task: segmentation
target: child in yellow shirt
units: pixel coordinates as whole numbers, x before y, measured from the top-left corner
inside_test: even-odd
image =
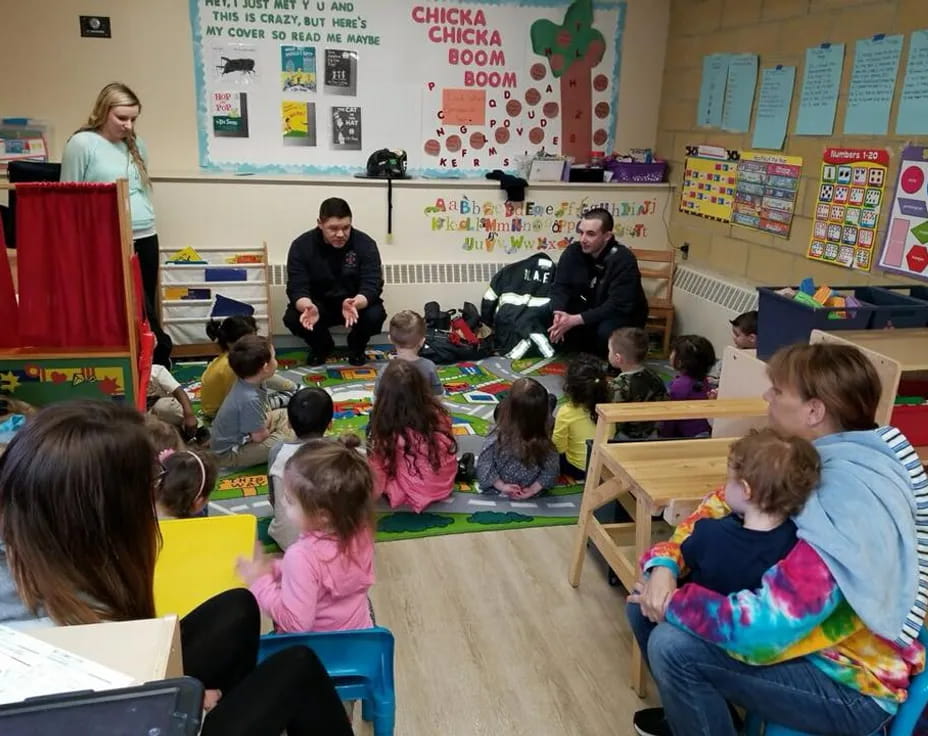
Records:
[[[206,333],[210,340],[218,343],[221,353],[207,365],[201,379],[200,400],[202,414],[211,419],[215,416],[227,394],[238,379],[229,364],[228,353],[230,346],[243,336],[257,334],[257,324],[253,316],[241,315],[226,317],[222,322],[214,319],[207,323]],[[285,407],[291,394],[297,390],[297,385],[291,380],[275,374],[265,382],[264,387],[269,391],[268,400],[269,408],[273,409]]]
[[[597,404],[611,402],[611,392],[604,362],[590,355],[581,354],[569,364],[565,378],[564,393],[567,400],[556,412],[552,439],[560,455],[561,473],[577,480],[585,480],[587,463],[587,440],[594,438],[596,421],[595,408]]]

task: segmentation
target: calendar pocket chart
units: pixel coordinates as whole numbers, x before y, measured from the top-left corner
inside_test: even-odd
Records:
[[[803,160],[799,157],[778,154],[746,151],[741,154],[737,169],[737,182],[732,217],[733,224],[788,238],[795,207]]]
[[[889,223],[879,263],[879,268],[918,278],[928,279],[928,146],[908,146],[903,151],[895,193],[889,213]]]
[[[681,194],[680,211],[687,214],[695,215],[727,223],[731,221],[732,209],[736,192],[738,162],[728,159],[727,152],[722,151],[717,154],[710,152],[686,158],[683,186]],[[764,192],[763,186],[757,185],[756,195],[763,196]],[[718,154],[719,158],[711,157]]]
[[[879,224],[890,153],[881,149],[855,149],[827,148],[824,154],[811,240],[807,253],[807,258],[832,263],[839,266],[866,271],[871,270],[874,258],[874,245]]]

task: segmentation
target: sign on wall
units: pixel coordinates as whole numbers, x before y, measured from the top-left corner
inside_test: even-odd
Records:
[[[412,172],[439,176],[477,175],[496,168],[513,168],[521,159],[542,150],[587,160],[591,152],[613,150],[622,40],[626,10],[625,0],[502,0],[430,2],[423,0],[189,0],[193,35],[201,167],[245,172],[350,174],[363,171],[369,154],[380,148],[405,148]]]
[[[662,216],[670,190],[662,189],[654,194],[624,191],[619,199],[612,196],[605,202],[591,196],[564,199],[559,195],[540,194],[539,198],[520,202],[503,202],[478,191],[440,193],[423,207],[424,224],[432,243],[444,233],[461,251],[492,254],[496,257],[540,251],[559,251],[565,249],[576,237],[577,226],[584,213],[593,208],[606,208],[614,217],[614,234],[617,240],[632,248],[659,249],[664,247],[665,237]]]
[[[694,215],[726,223],[731,221],[734,202],[737,189],[738,153],[715,146],[702,145],[687,147],[683,183],[681,190],[680,211],[685,214]]]
[[[803,161],[801,157],[784,155],[776,153],[746,151],[741,153],[738,164],[736,190],[732,219],[733,224],[788,238],[795,209]]]
[[[894,271],[913,277],[928,279],[928,146],[907,146],[902,154],[896,192],[889,214],[890,219],[885,242],[879,264],[882,269]]]
[[[807,253],[809,259],[822,261],[857,270],[870,271],[872,266],[877,232],[884,196],[889,158],[888,151],[881,149],[850,149],[828,148],[824,154],[811,240]]]

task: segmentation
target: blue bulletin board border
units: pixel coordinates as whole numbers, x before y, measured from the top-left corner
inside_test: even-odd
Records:
[[[202,56],[202,35],[200,31],[199,0],[189,0],[189,13],[194,49],[194,69],[197,112],[199,165],[202,170],[213,172],[230,172],[242,174],[279,174],[283,175],[304,174],[339,176],[352,176],[358,173],[364,173],[364,166],[327,166],[235,163],[217,164],[210,160],[208,150],[208,132],[210,124],[206,87],[205,68]],[[627,0],[593,0],[594,9],[619,10],[614,36],[615,60],[612,71],[616,102],[610,106],[610,114],[607,123],[608,137],[605,150],[610,151],[614,148],[618,109],[621,102],[620,80],[623,37],[627,14]],[[470,179],[483,178],[491,169],[452,170],[440,168],[409,169],[409,173],[419,177],[441,179]],[[457,0],[463,4],[471,4],[554,8],[570,6],[573,0]]]

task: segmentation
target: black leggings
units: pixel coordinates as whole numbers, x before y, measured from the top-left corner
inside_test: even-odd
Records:
[[[315,654],[308,647],[295,646],[277,653],[256,666],[260,622],[258,606],[252,594],[244,589],[235,589],[220,594],[205,602],[181,620],[181,640],[185,674],[198,679],[206,689],[222,690],[222,698],[205,719],[201,736],[279,736],[285,729],[289,736],[350,736],[353,732],[345,710],[326,671]]]
[[[149,324],[156,338],[156,344],[153,356],[153,362],[170,368],[170,358],[173,345],[169,336],[164,332],[160,323],[160,316],[157,309],[158,295],[159,247],[157,234],[134,240],[134,249],[139,261],[143,287],[143,301]]]

